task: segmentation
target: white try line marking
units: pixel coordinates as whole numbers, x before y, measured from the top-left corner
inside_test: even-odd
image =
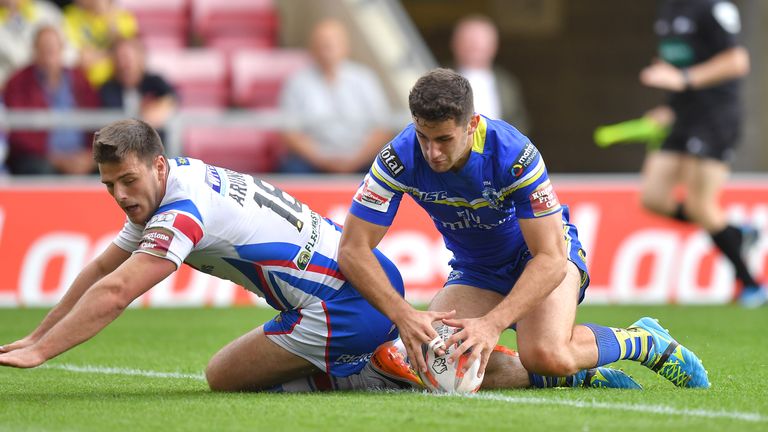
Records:
[[[752,422],[768,422],[768,417],[758,413],[727,411],[715,411],[700,409],[676,408],[658,405],[611,403],[609,402],[572,400],[555,398],[509,396],[496,393],[480,393],[467,395],[433,394],[423,393],[432,397],[458,397],[485,400],[515,404],[540,405],[598,409],[620,411],[630,411],[651,414],[708,418],[724,418]],[[173,372],[165,372],[117,367],[83,366],[68,364],[44,364],[41,368],[67,371],[69,372],[99,374],[137,376],[153,378],[185,379],[202,381],[206,380],[203,373],[196,374]]]
[[[154,378],[188,379],[195,380],[205,380],[205,376],[201,373],[195,374],[191,374],[172,372],[163,372],[135,369],[114,367],[82,366],[67,364],[45,364],[40,368],[62,370],[72,372],[100,374],[138,376]]]
[[[715,411],[700,409],[676,408],[658,405],[632,404],[602,402],[594,400],[586,401],[559,399],[551,399],[539,397],[527,397],[509,396],[496,393],[479,393],[471,395],[427,394],[431,396],[442,397],[457,397],[495,401],[516,404],[559,406],[620,411],[631,411],[649,414],[713,418],[723,418],[753,422],[768,422],[768,417],[758,413],[723,411]]]

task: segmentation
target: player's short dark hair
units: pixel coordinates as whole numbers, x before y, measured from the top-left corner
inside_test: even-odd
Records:
[[[121,163],[127,155],[132,154],[149,165],[153,162],[158,155],[164,155],[165,151],[160,137],[153,127],[143,121],[135,119],[127,119],[114,122],[106,126],[94,134],[93,145],[93,156],[96,163]]]
[[[471,86],[467,79],[451,69],[439,68],[431,71],[419,78],[409,94],[409,107],[412,116],[417,119],[429,122],[440,122],[452,119],[458,124],[468,122],[474,111],[473,104],[473,95]]]

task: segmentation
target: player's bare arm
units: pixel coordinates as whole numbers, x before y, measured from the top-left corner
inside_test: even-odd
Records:
[[[282,134],[283,141],[289,150],[308,162],[313,166],[321,170],[327,170],[332,168],[332,160],[324,157],[318,152],[317,144],[313,138],[304,132],[296,131],[287,131]]]
[[[541,218],[519,220],[521,231],[533,257],[510,293],[496,306],[483,317],[471,319],[444,320],[445,324],[464,328],[447,339],[446,345],[450,346],[460,340],[461,344],[452,354],[453,361],[457,362],[463,353],[472,348],[472,353],[466,365],[471,365],[477,358],[481,358],[480,375],[484,372],[489,357],[498,341],[501,332],[520,319],[544,300],[563,280],[566,274],[567,257],[562,231],[562,215],[558,212]]]
[[[24,368],[35,367],[87,340],[95,335],[120,315],[131,302],[175,271],[176,267],[173,262],[144,253],[136,253],[110,274],[102,278],[87,290],[71,311],[48,331],[35,343],[27,347],[0,355],[0,365]]]
[[[743,46],[738,46],[726,50],[716,55],[707,61],[689,68],[689,79],[692,88],[697,89],[705,88],[720,84],[724,82],[743,77],[749,73],[750,67],[750,60],[748,52]]]
[[[679,92],[689,89],[701,89],[711,87],[727,81],[743,77],[749,73],[750,67],[750,61],[748,52],[744,47],[738,46],[723,51],[706,61],[685,69],[681,69],[662,61],[655,62],[641,71],[639,80],[646,86],[675,92]]]
[[[0,347],[0,352],[10,352],[31,345],[40,339],[51,328],[67,315],[87,290],[102,278],[113,271],[129,258],[130,254],[111,243],[106,250],[83,268],[60,301],[51,310],[34,331],[22,339]]]
[[[419,370],[426,370],[426,363],[420,353],[422,343],[428,343],[438,336],[432,325],[432,322],[452,316],[452,312],[429,312],[417,311],[395,291],[372,251],[386,234],[388,227],[374,224],[349,214],[346,219],[340,243],[339,256],[339,267],[345,276],[371,304],[392,320],[397,326],[402,340],[411,359],[417,359]]]

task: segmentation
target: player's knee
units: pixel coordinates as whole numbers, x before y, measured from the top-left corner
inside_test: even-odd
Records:
[[[641,193],[641,204],[643,208],[651,212],[658,214],[665,214],[666,210],[664,207],[664,202],[657,194],[646,192]]]
[[[233,387],[225,372],[225,368],[221,367],[215,355],[208,364],[205,371],[205,377],[211,391],[218,392],[229,392],[238,391],[239,389]]]
[[[548,376],[568,376],[578,372],[579,369],[575,360],[570,351],[557,344],[552,345],[540,345],[520,350],[520,360],[527,371]]]
[[[706,225],[710,221],[716,218],[718,212],[717,203],[708,201],[708,200],[697,197],[694,198],[688,197],[685,202],[685,208],[691,220],[697,222],[697,223]]]
[[[211,368],[211,365],[209,364],[205,371],[205,377],[210,390],[215,392],[222,391],[227,391],[223,385],[223,383],[220,379],[215,369]]]

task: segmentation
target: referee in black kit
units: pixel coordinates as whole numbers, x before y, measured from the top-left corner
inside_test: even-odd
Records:
[[[643,166],[642,200],[644,207],[654,213],[699,225],[709,233],[717,246],[733,264],[742,289],[739,299],[744,306],[755,307],[766,303],[766,291],[754,278],[746,266],[744,253],[757,239],[758,231],[752,226],[737,227],[729,224],[719,202],[720,192],[730,172],[729,165],[739,138],[743,114],[739,92],[741,79],[750,71],[749,53],[738,41],[741,30],[740,12],[732,2],[723,0],[661,0],[654,29],[658,39],[658,59],[641,71],[640,80],[644,86],[665,90],[669,93],[668,104],[653,109],[646,114],[661,124],[671,124],[671,132],[659,150],[649,153]],[[677,201],[674,191],[678,184],[685,185],[686,194],[683,201]]]

